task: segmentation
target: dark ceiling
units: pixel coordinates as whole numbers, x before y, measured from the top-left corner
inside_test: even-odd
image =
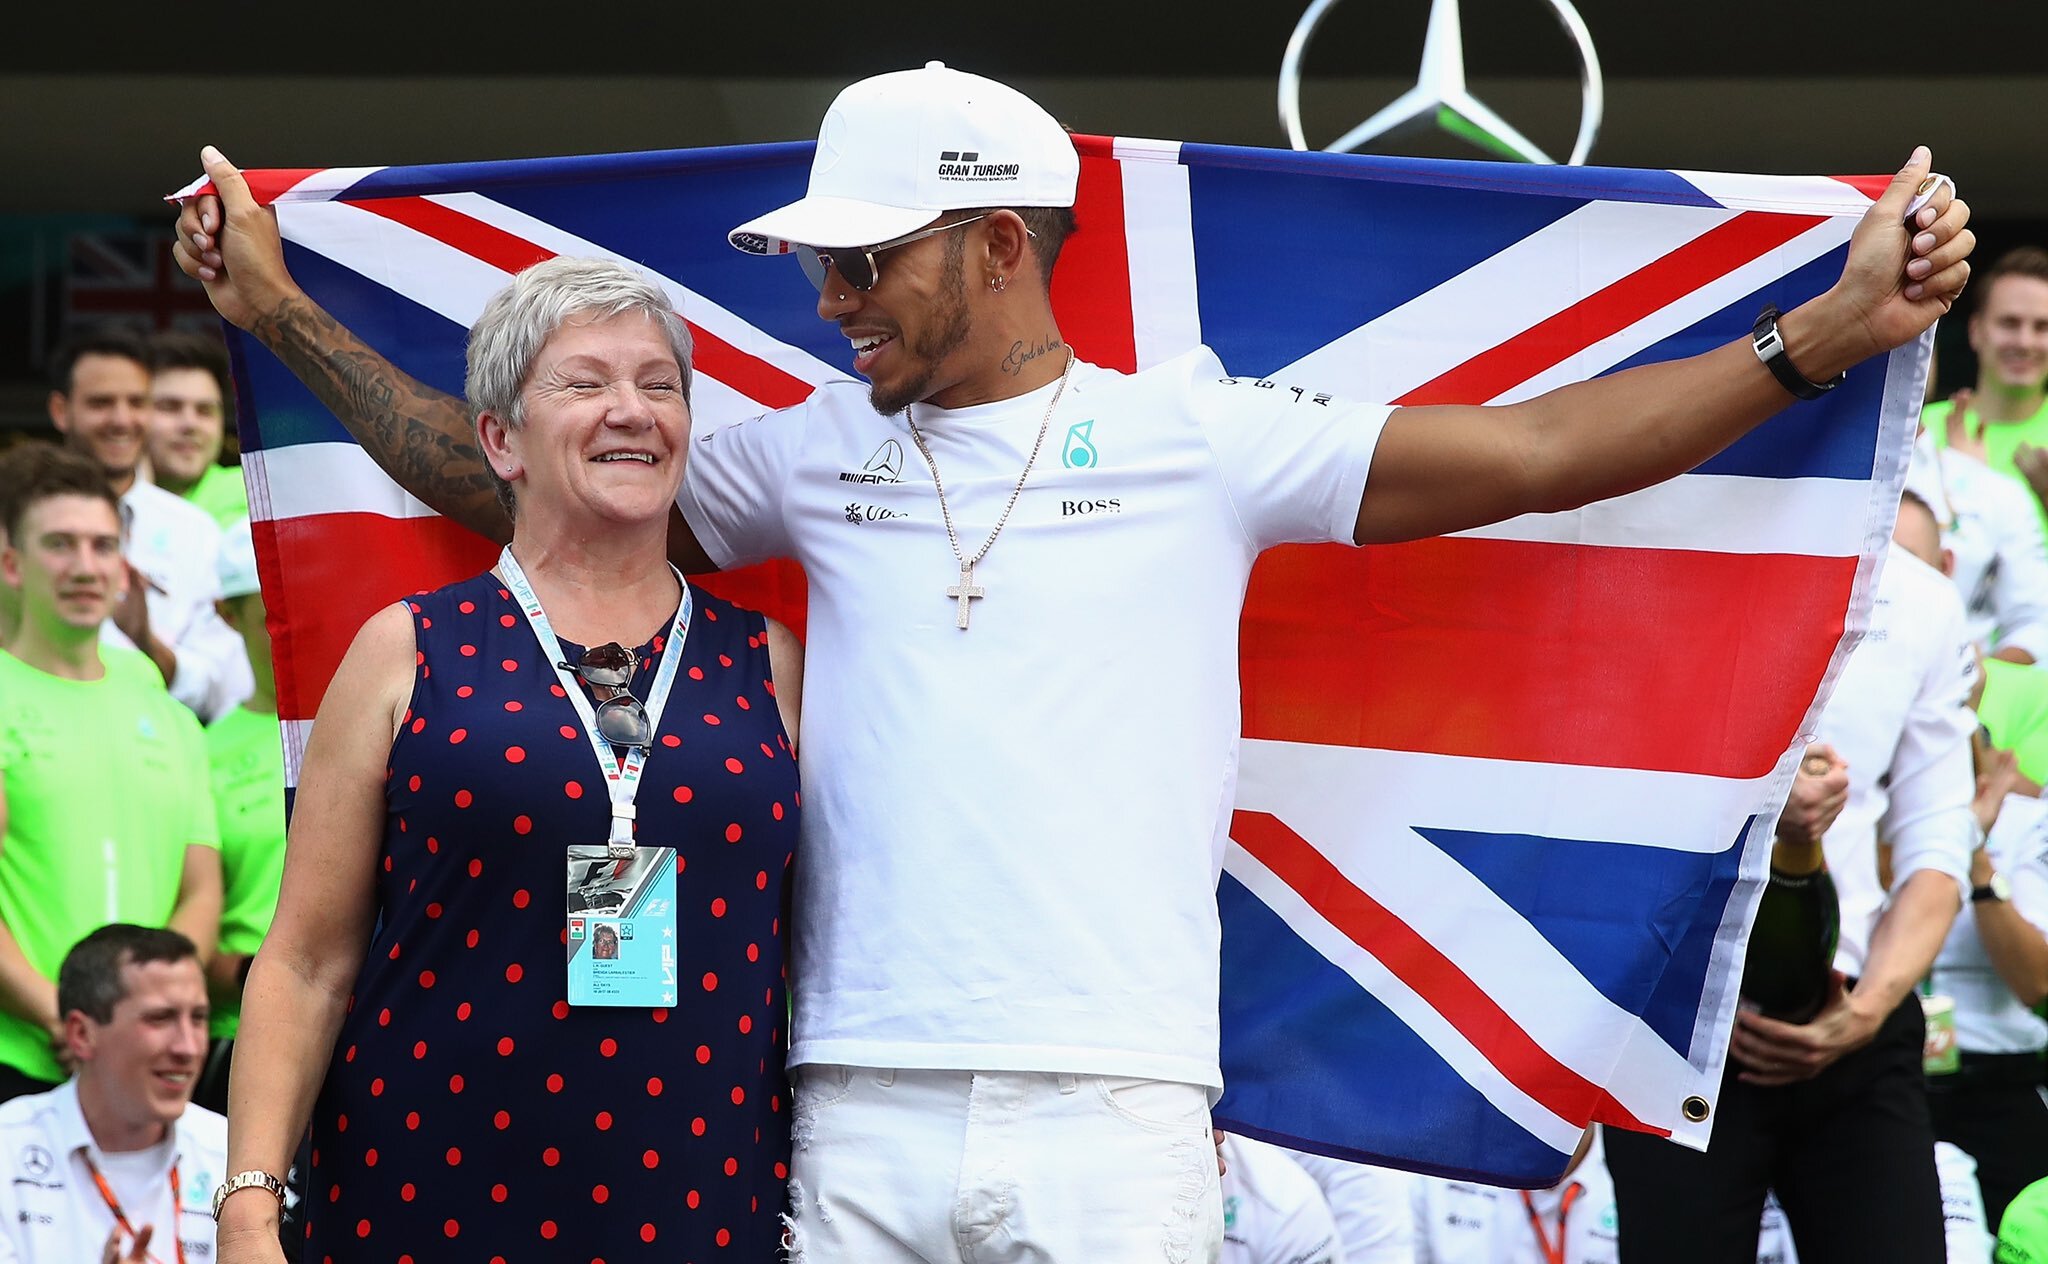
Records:
[[[145,21],[95,20],[90,39],[79,39],[77,7],[56,3],[13,5],[9,39],[0,45],[0,73],[214,73],[360,76],[599,74],[738,77],[855,77],[938,58],[997,77],[1127,76],[1206,77],[1274,73],[1303,4],[1038,0],[999,6],[980,0],[912,0],[859,4],[547,6],[356,0],[329,8],[271,4],[157,5]],[[1904,92],[1921,75],[2039,75],[2048,57],[2048,5],[2036,0],[1969,0],[1939,6],[1905,0],[1783,0],[1779,3],[1714,3],[1679,0],[1577,0],[1608,75],[1624,78],[1691,77],[1797,78],[1898,75]],[[1331,9],[1311,52],[1314,72],[1345,76],[1391,75],[1411,71],[1429,6],[1418,0],[1350,0]],[[1536,0],[1462,0],[1471,69],[1477,75],[1555,74],[1568,48],[1548,5]]]

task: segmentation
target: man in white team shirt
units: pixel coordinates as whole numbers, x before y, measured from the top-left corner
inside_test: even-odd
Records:
[[[56,1089],[0,1104],[0,1264],[82,1264],[87,1261],[209,1260],[215,1243],[210,1198],[225,1166],[226,1119],[188,1101],[206,1052],[208,1007],[204,977],[192,942],[175,931],[117,923],[98,928],[70,950],[59,969],[59,1000],[76,1074]]]
[[[1589,1128],[1562,1179],[1548,1189],[1521,1191],[1431,1177],[1415,1177],[1413,1196],[1416,1244],[1414,1264],[1615,1264],[1619,1257],[1620,1225],[1612,1179],[1606,1165],[1601,1128]],[[1754,1252],[1755,1264],[1791,1264],[1782,1215],[1775,1203],[1766,1203],[1759,1219]]]
[[[1924,428],[1915,445],[1907,485],[1933,510],[1940,532],[1939,547],[1949,560],[1938,567],[1950,575],[1966,605],[1970,635],[1986,655],[2021,664],[2048,661],[2048,539],[2044,539],[2035,500],[2022,482],[1990,468],[1975,456],[1951,446],[1942,448]]]
[[[1947,578],[1895,542],[1886,555],[1865,637],[1847,661],[1818,724],[1819,736],[1846,764],[1850,794],[1821,842],[1840,905],[1840,939],[1833,966],[1846,982],[1812,1021],[1794,1025],[1745,1011],[1738,1015],[1711,1145],[1704,1154],[1643,1134],[1609,1132],[1607,1148],[1621,1209],[1623,1258],[1631,1264],[1739,1264],[1753,1248],[1753,1227],[1767,1190],[1776,1191],[1806,1264],[1834,1264],[1875,1259],[1939,1260],[1943,1250],[1943,1207],[1934,1136],[1921,1069],[1925,1021],[1914,987],[1927,974],[1970,888],[1970,858],[1980,836],[1969,742],[1976,720],[1967,703],[1978,669],[1959,597]],[[1925,504],[1908,491],[1899,510],[1899,538],[1932,527]],[[1879,881],[1879,840],[1890,845],[1890,886]]]
[[[1349,1264],[1331,1206],[1316,1179],[1296,1163],[1288,1150],[1233,1133],[1221,1139],[1223,1227],[1220,1264]]]
[[[1392,408],[1232,378],[1206,348],[1132,376],[1075,362],[1051,311],[1050,279],[1075,202],[1079,157],[1061,125],[1013,88],[934,64],[852,84],[825,115],[807,196],[732,231],[740,249],[798,255],[820,288],[816,314],[840,327],[869,386],[830,384],[796,407],[695,437],[671,547],[686,570],[794,556],[810,581],[804,847],[794,917],[792,1247],[811,1262],[1213,1259],[1222,1231],[1207,1106],[1219,1089],[1216,884],[1233,794],[1238,734],[1236,632],[1250,566],[1265,547],[1293,541],[1383,542],[1425,537],[1619,494],[1680,474],[1850,365],[1920,335],[1967,278],[1967,208],[1944,193],[1901,228],[1932,158],[1918,149],[1858,230],[1840,285],[1781,318],[1782,344],[1742,340],[1687,360],[1635,369],[1503,407]],[[400,374],[310,301],[286,275],[274,223],[222,156],[201,154],[218,191],[181,210],[176,254],[225,316],[275,350],[397,480],[441,511],[500,537],[505,531],[460,403]]]
[[[48,417],[69,445],[100,463],[121,500],[126,556],[133,572],[129,596],[106,623],[107,641],[141,650],[155,663],[173,696],[208,722],[237,705],[253,691],[254,683],[238,638],[215,611],[220,529],[206,513],[142,477],[145,428],[150,401],[151,370],[147,346],[121,329],[103,328],[76,332],[52,353]]]

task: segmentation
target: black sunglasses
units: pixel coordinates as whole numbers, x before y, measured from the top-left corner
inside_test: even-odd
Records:
[[[860,292],[869,292],[879,281],[877,254],[986,218],[984,214],[925,229],[873,245],[833,251],[821,251],[810,246],[798,245],[793,249],[805,273],[815,288],[822,292],[828,270],[836,265],[848,285]]]
[[[574,672],[590,687],[598,702],[595,714],[599,734],[613,745],[652,749],[653,730],[642,704],[628,689],[635,663],[634,655],[616,641],[585,650],[581,663],[560,665]]]

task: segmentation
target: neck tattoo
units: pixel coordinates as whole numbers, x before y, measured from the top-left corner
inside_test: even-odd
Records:
[[[1019,498],[1048,432],[1050,421],[1070,378],[1076,358],[1071,348],[1067,348],[1067,361],[1043,416],[1029,457],[992,530],[971,557],[963,553],[937,466],[924,436],[907,412],[905,416],[914,442],[932,474],[949,543],[960,568],[958,583],[947,587],[946,596],[957,603],[957,627],[963,631],[969,628],[971,600],[986,598],[986,587],[974,584],[974,568],[987,554],[1006,523]]]

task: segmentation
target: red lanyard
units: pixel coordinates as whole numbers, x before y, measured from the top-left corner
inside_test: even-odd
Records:
[[[1582,1192],[1583,1186],[1575,1182],[1564,1189],[1561,1196],[1556,1218],[1557,1236],[1555,1243],[1551,1242],[1528,1191],[1523,1191],[1521,1195],[1531,1226],[1548,1264],[1566,1264],[1566,1221],[1571,1207],[1577,1196]]]
[[[87,1152],[82,1155],[98,1191],[120,1229],[132,1239],[137,1235],[116,1198],[109,1184]],[[169,1179],[172,1196],[173,1219],[172,1224],[172,1237],[175,1247],[177,1264],[187,1264],[180,1229],[180,1220],[182,1208],[181,1181],[174,1156]],[[155,1255],[146,1253],[145,1257],[152,1264],[160,1264]]]

